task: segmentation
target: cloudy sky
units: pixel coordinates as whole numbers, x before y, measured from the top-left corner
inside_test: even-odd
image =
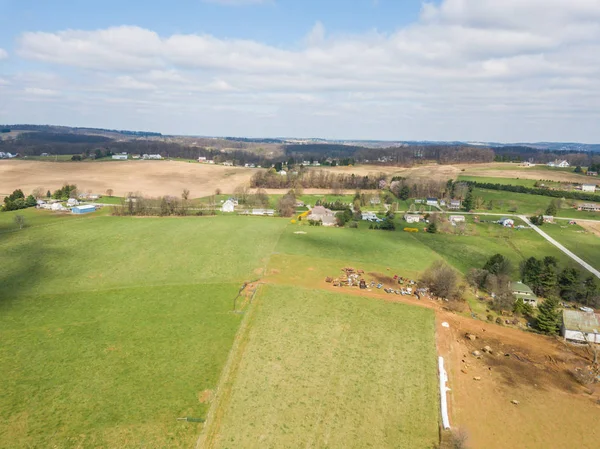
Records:
[[[441,0],[426,2],[415,0],[102,0],[0,0],[0,123],[39,123],[158,131],[171,134],[246,136],[283,136],[395,140],[558,141],[600,142],[600,0]]]

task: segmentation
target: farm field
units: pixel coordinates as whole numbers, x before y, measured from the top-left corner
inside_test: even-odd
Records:
[[[267,285],[263,287],[255,299],[252,323],[245,348],[239,355],[238,369],[227,383],[226,398],[218,405],[222,410],[221,419],[209,422],[201,440],[205,448],[317,447],[341,448],[354,447],[406,447],[423,448],[434,447],[438,436],[438,399],[434,334],[434,316],[431,310],[314,290]]]
[[[529,179],[513,178],[479,177],[481,176],[469,176],[461,175],[457,177],[457,181],[467,181],[483,183],[489,183],[511,185],[528,187],[533,188],[535,187],[534,184],[539,181],[547,186],[554,187],[559,187],[560,183],[552,181],[545,181]]]
[[[237,217],[143,218],[110,217],[98,214],[75,216],[28,209],[21,211],[29,226],[18,232],[12,222],[13,212],[0,213],[0,338],[3,342],[0,353],[0,447],[191,447],[201,429],[197,424],[176,422],[182,416],[204,417],[242,316],[232,312],[233,301],[243,281],[257,278],[288,220]]]
[[[587,262],[595,268],[600,268],[600,236],[591,231],[586,230],[585,228],[577,225],[572,225],[566,226],[559,223],[555,224],[545,224],[541,229],[553,238]]]
[[[481,209],[475,209],[478,211],[492,213],[502,213],[536,215],[543,214],[553,199],[558,200],[554,198],[539,195],[482,189],[477,188],[473,190],[473,196],[482,198],[485,203]],[[570,205],[584,201],[577,200],[565,200],[557,216],[561,217],[585,219],[600,219],[600,214],[593,212],[579,211]],[[487,208],[490,201],[492,201],[492,209]]]

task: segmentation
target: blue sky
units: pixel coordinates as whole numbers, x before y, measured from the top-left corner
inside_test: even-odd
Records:
[[[600,62],[595,55],[600,54],[600,0],[440,0],[432,3],[413,0],[274,0],[84,1],[0,0],[0,123],[38,123],[150,130],[176,134],[321,137],[329,138],[411,140],[536,141],[540,140],[600,142]]]

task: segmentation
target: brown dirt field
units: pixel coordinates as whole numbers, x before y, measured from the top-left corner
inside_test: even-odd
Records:
[[[192,197],[200,197],[213,194],[217,187],[226,193],[230,193],[239,185],[248,183],[255,170],[238,167],[212,166],[202,164],[173,161],[64,162],[27,161],[20,160],[0,160],[0,192],[5,193],[21,187],[27,194],[37,187],[53,190],[59,188],[65,183],[75,184],[83,191],[91,190],[102,195],[109,188],[113,189],[115,196],[124,196],[129,192],[138,192],[150,196],[173,195],[179,196],[184,188],[189,189]]]
[[[509,163],[491,163],[489,164],[477,164],[457,166],[466,170],[460,174],[468,176],[493,177],[502,178],[515,178],[537,180],[550,180],[558,182],[564,182],[581,183],[590,179],[583,175],[557,170],[553,170],[539,169],[535,167],[519,167],[518,165]]]
[[[600,223],[596,223],[589,221],[578,221],[578,224],[585,229],[591,232],[597,236],[600,237]]]

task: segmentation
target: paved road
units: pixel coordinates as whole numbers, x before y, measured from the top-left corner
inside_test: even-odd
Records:
[[[570,257],[578,263],[597,277],[600,278],[600,271],[599,271],[586,262],[584,261],[562,245],[540,229],[539,227],[530,222],[528,218],[524,216],[519,216],[519,218],[532,227],[532,228],[549,242],[555,246],[564,253]]]

